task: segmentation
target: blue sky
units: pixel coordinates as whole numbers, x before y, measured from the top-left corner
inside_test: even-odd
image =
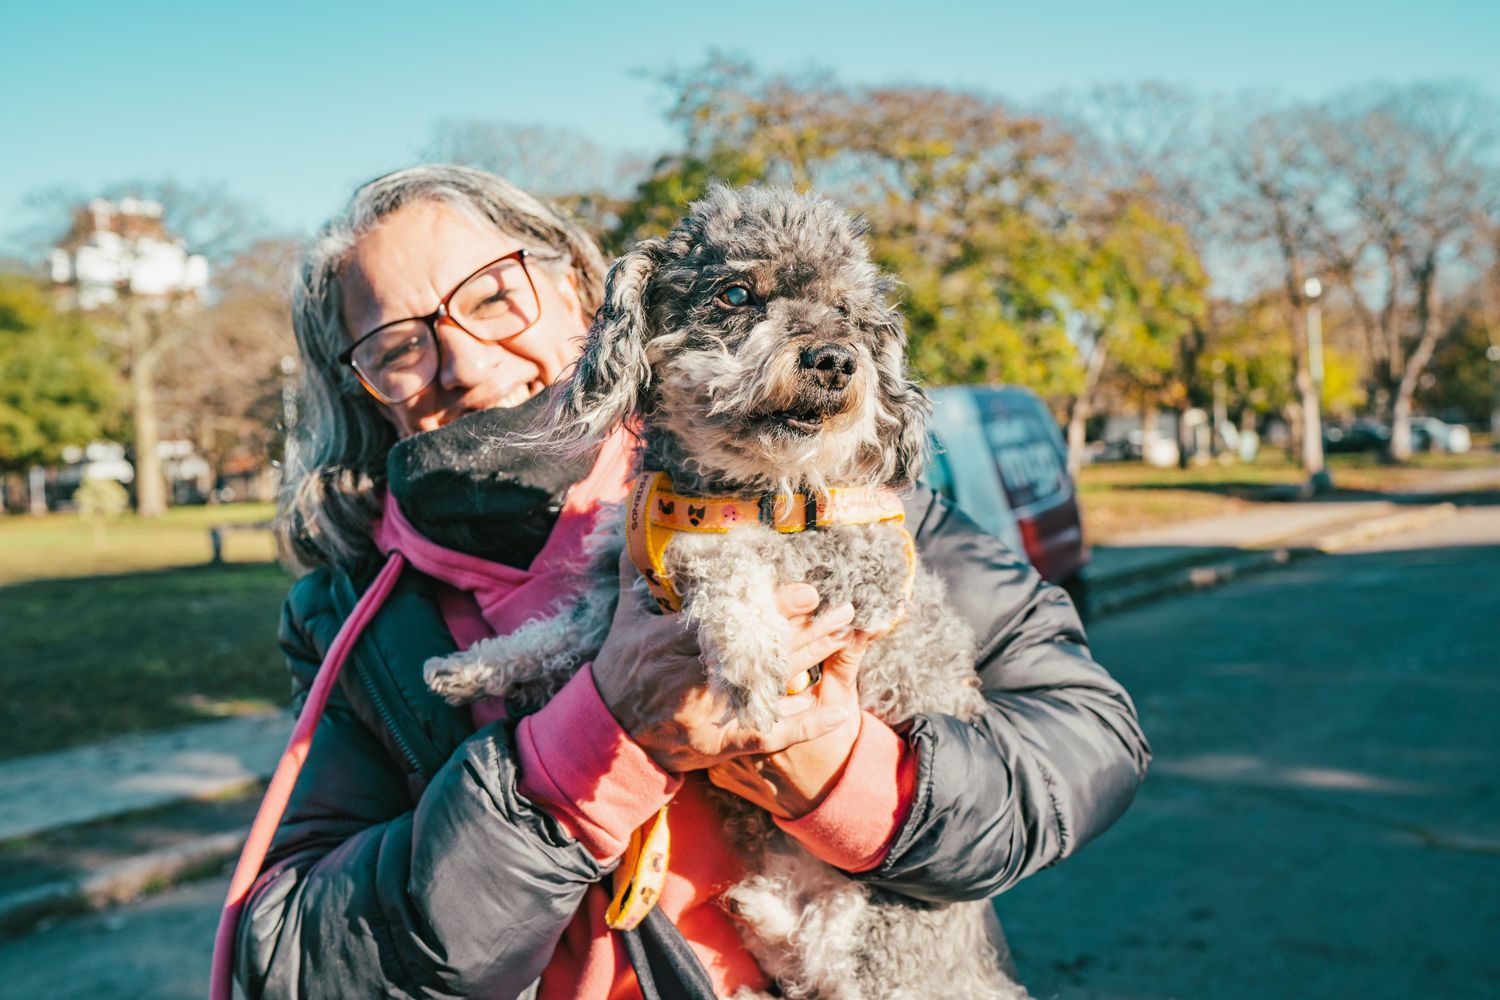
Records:
[[[474,117],[567,125],[603,144],[654,152],[674,143],[661,118],[665,95],[647,76],[657,69],[694,66],[714,47],[773,69],[823,68],[850,82],[918,82],[965,87],[1024,102],[1063,88],[1146,79],[1188,84],[1210,94],[1269,89],[1288,97],[1317,97],[1374,80],[1465,79],[1500,98],[1500,3],[1493,0],[1242,2],[1168,0],[978,3],[955,0],[849,3],[489,3],[288,2],[222,3],[12,0],[0,21],[0,241],[25,220],[25,195],[57,184],[83,191],[127,179],[171,176],[188,182],[221,182],[285,231],[308,232],[362,180],[413,160],[438,119]]]

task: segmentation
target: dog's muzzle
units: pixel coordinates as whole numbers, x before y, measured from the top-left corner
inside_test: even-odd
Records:
[[[812,348],[804,349],[800,355],[800,368],[802,376],[812,380],[824,390],[831,393],[841,393],[848,388],[857,366],[855,354],[852,350],[837,344],[825,344]]]

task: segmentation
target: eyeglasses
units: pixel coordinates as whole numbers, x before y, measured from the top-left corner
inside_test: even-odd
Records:
[[[525,262],[530,253],[523,248],[487,264],[473,272],[445,296],[431,314],[388,322],[363,335],[339,355],[339,363],[350,365],[367,391],[384,403],[395,404],[411,398],[435,382],[442,365],[441,345],[435,329],[439,320],[445,320],[477,340],[493,344],[504,343],[531,328],[541,316],[539,298]]]

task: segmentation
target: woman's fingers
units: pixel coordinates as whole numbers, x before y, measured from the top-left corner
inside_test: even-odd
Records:
[[[848,630],[846,640],[823,663],[825,676],[830,680],[837,680],[852,686],[855,682],[859,668],[871,644],[890,630],[888,626],[884,628],[867,630]]]
[[[847,626],[839,626],[827,632],[813,637],[791,651],[787,658],[788,676],[796,677],[805,671],[810,671],[814,666],[822,663],[844,648],[850,640],[852,634]]]
[[[777,608],[782,615],[790,620],[810,615],[817,607],[821,599],[816,589],[807,583],[793,583],[779,586],[775,592]]]

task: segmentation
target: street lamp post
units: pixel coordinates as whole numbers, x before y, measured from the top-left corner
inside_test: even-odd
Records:
[[[1314,276],[1306,279],[1303,290],[1308,302],[1307,311],[1307,368],[1311,383],[1310,398],[1303,400],[1307,412],[1304,422],[1304,460],[1309,476],[1309,487],[1315,493],[1328,491],[1333,485],[1326,467],[1322,439],[1322,402],[1324,375],[1320,298],[1323,289],[1320,280]]]
[[[1492,450],[1500,450],[1500,343],[1492,343],[1486,350],[1486,358],[1490,362],[1489,367],[1491,394],[1491,404],[1490,425]]]

